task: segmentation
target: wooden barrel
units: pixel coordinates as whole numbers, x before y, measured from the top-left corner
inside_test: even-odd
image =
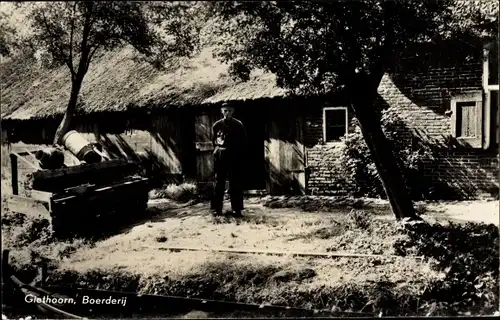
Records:
[[[89,164],[101,162],[102,158],[94,149],[94,146],[90,143],[81,135],[77,131],[73,130],[65,134],[62,140],[63,145],[73,154],[79,159],[84,161]]]

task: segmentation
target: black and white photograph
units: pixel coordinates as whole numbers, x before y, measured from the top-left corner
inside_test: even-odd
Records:
[[[340,318],[500,316],[499,167],[500,118],[499,99],[499,2],[495,0],[414,0],[214,1],[1,1],[0,10],[1,237],[2,241],[1,272],[2,320],[69,319]]]

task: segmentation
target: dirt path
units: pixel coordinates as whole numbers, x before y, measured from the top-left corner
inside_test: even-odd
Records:
[[[149,274],[161,271],[170,277],[174,277],[199,272],[208,265],[217,265],[228,263],[232,265],[261,266],[283,266],[283,268],[306,268],[310,262],[285,256],[281,257],[274,256],[217,254],[209,252],[173,252],[160,250],[163,246],[180,247],[221,248],[248,250],[268,250],[288,252],[313,252],[322,253],[332,251],[340,251],[348,253],[392,254],[393,244],[400,235],[378,232],[378,224],[373,231],[356,230],[338,222],[345,218],[346,212],[325,213],[301,212],[295,209],[270,209],[258,204],[248,204],[242,219],[214,218],[210,215],[208,205],[203,203],[183,208],[171,208],[168,203],[153,202],[152,206],[158,211],[156,215],[115,236],[99,242],[92,248],[82,248],[62,263],[64,268],[86,270],[98,268],[111,269],[117,267],[136,273]],[[333,279],[350,282],[360,276],[374,281],[383,274],[389,278],[392,269],[398,266],[403,270],[421,269],[420,263],[412,258],[394,260],[391,268],[381,269],[375,274],[367,269],[352,268],[354,262],[347,259],[339,259],[335,262],[320,259],[313,262],[317,269],[322,271],[315,279],[322,284],[326,284]],[[407,276],[402,272],[401,282]]]
[[[445,203],[447,202],[428,204],[426,206],[428,211],[427,216],[430,216],[442,219],[450,219],[465,222],[483,222],[485,223],[499,225],[499,201],[462,201],[460,202]]]

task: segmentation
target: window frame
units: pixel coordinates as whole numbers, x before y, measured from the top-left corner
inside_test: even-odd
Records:
[[[339,106],[335,107],[324,107],[322,112],[323,122],[323,142],[326,144],[337,144],[342,142],[339,140],[331,141],[327,141],[327,128],[326,123],[327,125],[326,119],[326,115],[327,111],[338,110],[344,110],[345,112],[345,131],[344,136],[348,134],[349,127],[348,124],[348,108],[344,106]]]
[[[495,137],[490,136],[493,132],[491,126],[498,126],[498,115],[492,114],[491,102],[491,91],[499,91],[498,77],[496,80],[496,84],[489,84],[490,76],[490,61],[496,58],[497,66],[498,68],[498,43],[495,42],[485,43],[483,50],[483,76],[482,80],[484,95],[484,142],[483,149],[490,149],[493,140],[497,147],[500,139],[497,132],[494,133]],[[492,54],[493,50],[496,45],[496,54]]]
[[[451,135],[460,142],[469,146],[473,148],[482,148],[483,146],[484,129],[483,126],[483,91],[472,91],[455,95],[451,97],[451,108],[452,114],[451,131]],[[457,126],[458,120],[457,103],[461,102],[471,102],[475,103],[475,107],[477,119],[476,125],[478,130],[478,137],[464,137],[458,136],[458,132],[459,128]]]

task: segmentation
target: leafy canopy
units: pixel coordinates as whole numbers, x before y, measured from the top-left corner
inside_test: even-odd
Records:
[[[169,58],[188,55],[193,51],[197,43],[196,38],[198,24],[193,23],[195,15],[199,15],[199,3],[195,2],[115,1],[74,1],[64,2],[55,2],[25,3],[17,4],[25,11],[30,30],[25,39],[33,49],[47,53],[55,64],[66,64],[74,76],[78,72],[87,70],[92,59],[99,51],[110,51],[126,45],[132,46],[141,57],[159,67]],[[81,71],[76,61],[83,65]],[[203,20],[198,18],[197,23]]]
[[[262,68],[276,74],[278,85],[305,94],[325,93],[357,83],[357,79],[373,78],[373,85],[377,84],[385,69],[396,61],[399,53],[411,43],[432,41],[438,38],[448,37],[460,30],[467,30],[472,25],[477,25],[481,5],[471,6],[458,0],[437,1],[433,0],[416,1],[400,0],[368,0],[364,1],[280,1],[264,2],[226,1],[213,3],[211,9],[218,22],[219,27],[214,29],[219,35],[217,55],[225,61],[233,61],[233,70],[246,78],[252,68]],[[482,32],[487,28],[487,24],[481,24]],[[491,2],[483,0],[489,5],[495,10]]]

